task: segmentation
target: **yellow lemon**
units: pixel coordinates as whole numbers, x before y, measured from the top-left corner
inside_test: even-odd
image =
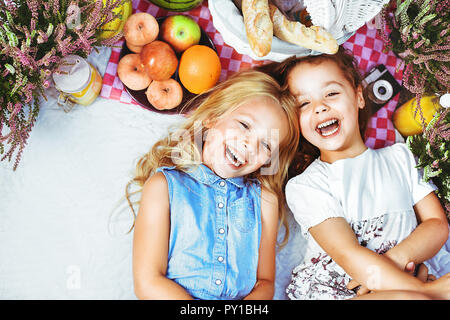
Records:
[[[100,39],[108,39],[112,37],[121,32],[123,28],[126,21],[132,12],[132,0],[126,0],[119,6],[113,9],[113,13],[119,15],[114,19],[105,24],[101,27],[102,31],[99,36]],[[103,4],[105,4],[107,0],[103,0]]]
[[[421,121],[420,111],[416,112],[417,106],[417,102],[415,97],[408,101],[398,108],[396,110],[393,116],[393,122],[395,127],[403,136],[407,136],[419,134],[423,132],[422,119]],[[425,96],[421,98],[420,103],[423,117],[427,125],[431,120],[435,114],[441,107],[439,104],[439,100],[437,96]]]

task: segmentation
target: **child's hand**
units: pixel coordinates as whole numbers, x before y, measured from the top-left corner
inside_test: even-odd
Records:
[[[436,280],[436,278],[433,274],[429,274],[428,271],[428,269],[424,263],[420,264],[416,273],[416,277],[423,282],[430,282]],[[411,264],[412,264],[412,269],[414,272],[415,266],[413,262],[408,263]]]
[[[435,276],[431,274],[428,274],[428,269],[425,264],[420,264],[418,268],[417,272],[415,276],[420,280],[423,282],[430,282],[436,280]],[[353,280],[352,280],[348,283],[347,288],[350,290],[356,291],[356,294],[359,296],[367,294],[371,292],[367,287],[360,285],[357,281]],[[404,271],[414,276],[416,266],[414,262],[411,262],[407,263]]]
[[[430,281],[425,284],[425,288],[424,293],[425,293],[431,296],[431,298],[435,299],[444,300],[450,300],[450,273],[447,273],[438,279],[434,281]]]

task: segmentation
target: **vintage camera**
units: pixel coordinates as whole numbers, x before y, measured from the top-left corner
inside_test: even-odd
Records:
[[[385,66],[381,64],[371,69],[367,75],[362,82],[363,87],[366,92],[366,95],[370,101],[371,109],[371,115],[378,111],[382,107],[391,99],[397,94],[401,91],[401,87]]]

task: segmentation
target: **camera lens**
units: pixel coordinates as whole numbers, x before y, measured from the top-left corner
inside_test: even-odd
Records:
[[[375,81],[369,85],[368,90],[369,88],[368,95],[369,99],[378,104],[382,104],[388,101],[392,96],[393,92],[393,88],[391,84],[387,81],[383,79],[382,79]]]
[[[378,88],[378,92],[380,95],[384,95],[387,91],[385,87],[380,87]]]

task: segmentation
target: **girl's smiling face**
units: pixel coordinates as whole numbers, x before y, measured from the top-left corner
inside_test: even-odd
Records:
[[[364,100],[361,87],[355,89],[335,63],[328,60],[324,60],[317,63],[302,62],[295,66],[289,74],[288,79],[289,89],[296,99],[300,107],[299,116],[301,133],[310,143],[319,148],[322,160],[331,163],[339,159],[356,156],[366,150],[364,143],[359,131],[358,116],[360,108],[364,108]]]
[[[208,130],[203,148],[203,163],[221,177],[226,178],[245,176],[259,169],[264,165],[272,160],[273,156],[277,154],[279,143],[285,139],[287,135],[288,122],[287,117],[278,103],[272,99],[267,97],[256,97],[248,100],[243,103],[236,109],[226,114],[212,123],[206,124]]]

